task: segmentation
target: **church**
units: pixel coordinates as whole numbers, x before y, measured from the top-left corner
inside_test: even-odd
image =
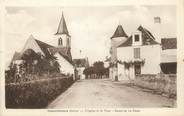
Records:
[[[18,64],[22,64],[20,63],[24,60],[22,60],[22,56],[25,51],[29,49],[33,50],[35,53],[39,53],[44,57],[55,57],[60,66],[60,72],[64,74],[67,74],[74,75],[74,66],[72,61],[71,48],[71,37],[68,31],[65,19],[63,13],[58,26],[57,31],[54,35],[55,35],[58,41],[57,42],[58,45],[56,46],[51,45],[47,43],[41,41],[36,38],[32,35],[30,35],[30,36],[26,42],[21,52],[20,53],[16,52],[15,53],[12,59],[12,63]]]

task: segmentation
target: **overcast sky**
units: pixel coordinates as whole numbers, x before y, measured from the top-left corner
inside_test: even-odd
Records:
[[[110,39],[119,23],[122,25],[126,33],[130,36],[132,32],[136,31],[139,25],[141,25],[146,28],[158,39],[158,37],[176,37],[176,10],[175,6],[112,6],[114,7],[106,6],[102,7],[98,6],[96,7],[6,7],[5,24],[5,35],[6,57],[6,64],[10,61],[15,51],[21,51],[28,37],[32,34],[35,38],[53,45],[56,41],[56,37],[53,35],[56,33],[59,21],[61,17],[62,10],[67,24],[68,30],[71,36],[71,44],[72,54],[73,58],[85,57],[86,55],[89,59],[90,63],[99,60],[104,60],[106,56],[109,56]],[[161,24],[155,24],[153,18],[157,16],[161,17]],[[82,52],[80,55],[80,49]]]

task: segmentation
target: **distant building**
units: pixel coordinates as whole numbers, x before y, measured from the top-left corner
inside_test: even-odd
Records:
[[[73,58],[73,63],[77,71],[78,78],[81,79],[85,79],[85,75],[83,73],[84,69],[89,67],[89,64],[87,56],[86,58],[74,59]]]
[[[110,77],[114,80],[125,80],[134,79],[136,75],[143,74],[157,74],[162,72],[165,73],[176,73],[176,38],[170,39],[162,39],[162,43],[161,44],[157,42],[153,35],[145,28],[141,26],[139,26],[136,31],[132,33],[131,37],[127,37],[124,31],[117,31],[119,32],[121,36],[114,36],[116,37],[111,38],[111,46],[112,46],[111,50],[111,54]],[[119,37],[121,37],[122,38],[118,40]],[[118,30],[117,28],[116,31]],[[116,40],[117,42],[114,41]],[[168,44],[173,44],[171,45]]]
[[[23,61],[22,58],[21,58],[24,52],[29,49],[33,50],[36,54],[37,53],[41,54],[41,56],[46,57],[55,57],[60,65],[60,72],[66,74],[74,74],[74,68],[72,60],[71,49],[71,37],[69,34],[66,24],[65,19],[63,14],[62,12],[62,17],[61,17],[57,31],[55,35],[58,39],[58,46],[53,46],[49,44],[43,42],[39,40],[34,38],[33,35],[31,35],[24,46],[24,47],[20,53],[16,52],[15,53],[12,60],[12,63],[16,64],[20,64]]]
[[[169,74],[170,73],[176,73],[177,63],[177,39],[175,38],[162,38],[161,41],[162,46],[161,59],[161,63],[160,65],[163,73]]]

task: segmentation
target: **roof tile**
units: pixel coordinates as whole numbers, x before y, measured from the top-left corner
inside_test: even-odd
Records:
[[[121,25],[117,25],[119,26],[116,28],[116,30],[111,38],[111,39],[117,37],[128,37],[124,30],[123,31],[123,27]]]
[[[176,49],[177,47],[177,39],[175,38],[162,38],[161,40],[162,48],[163,50],[170,49]]]
[[[150,32],[146,29],[141,26],[139,26],[137,30],[141,31],[142,35],[143,42],[142,45],[150,45],[158,44],[160,43],[156,42],[154,36],[150,33],[152,32]],[[118,46],[119,47],[133,46],[132,45],[132,36],[130,36],[125,42]]]

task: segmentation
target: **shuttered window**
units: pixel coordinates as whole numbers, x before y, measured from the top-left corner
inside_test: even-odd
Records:
[[[134,58],[140,58],[140,48],[134,48]]]

